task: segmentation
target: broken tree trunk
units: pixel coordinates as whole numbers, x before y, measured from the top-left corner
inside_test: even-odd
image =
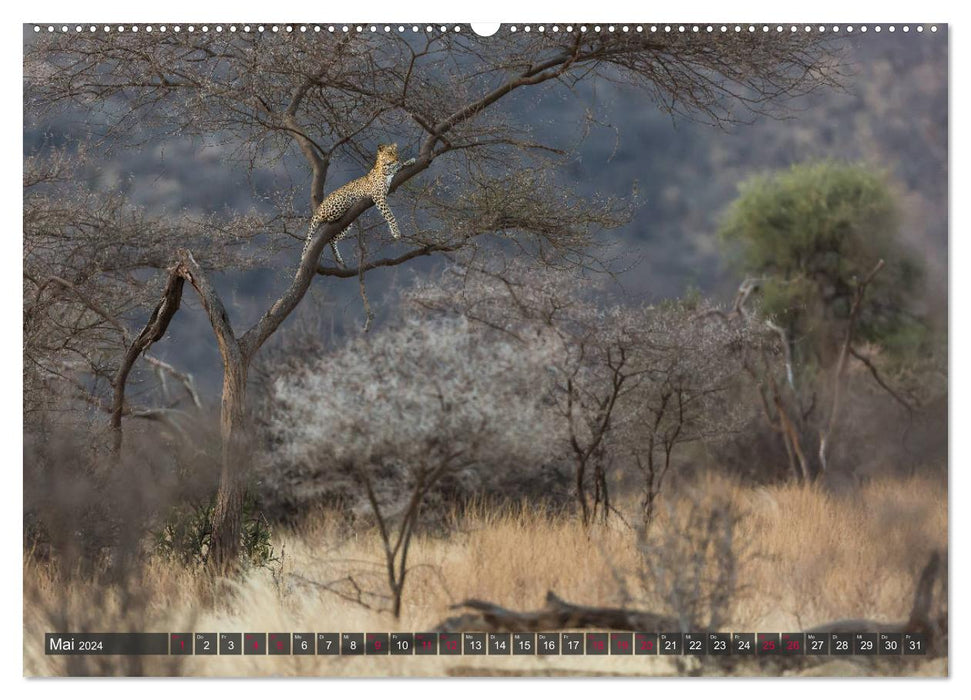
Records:
[[[943,651],[942,643],[947,633],[947,613],[935,613],[932,609],[934,594],[934,586],[941,574],[941,555],[935,551],[931,555],[920,576],[916,587],[910,614],[907,620],[895,622],[883,622],[867,619],[845,619],[833,621],[805,630],[805,632],[855,632],[900,633],[920,633],[925,635],[929,651]]]
[[[675,632],[680,630],[677,618],[646,611],[617,608],[580,606],[568,603],[549,590],[544,608],[533,611],[514,611],[486,601],[471,599],[450,607],[453,609],[467,609],[473,612],[447,618],[432,630],[436,632],[527,632],[587,629],[656,632]],[[832,621],[803,631],[808,632],[848,632],[921,633],[926,636],[928,653],[937,654],[946,652],[947,612],[935,614],[932,610],[935,584],[940,575],[941,557],[938,552],[933,552],[919,577],[910,614],[905,622],[883,622],[867,619],[848,619]],[[692,629],[679,631],[703,632],[716,630]]]
[[[550,631],[560,629],[608,629],[636,631],[656,630],[673,631],[679,627],[675,618],[644,611],[615,608],[579,606],[566,602],[550,591],[546,597],[546,607],[536,611],[516,612],[485,601],[470,599],[451,607],[455,609],[467,608],[478,612],[448,618],[438,625],[434,631],[443,632],[477,631]]]

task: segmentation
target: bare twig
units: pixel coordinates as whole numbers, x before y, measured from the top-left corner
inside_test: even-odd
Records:
[[[896,401],[907,410],[909,414],[913,414],[913,408],[910,403],[903,398],[886,383],[880,374],[877,368],[869,358],[862,354],[854,348],[850,347],[849,351],[851,355],[864,364],[869,370],[875,381]]]

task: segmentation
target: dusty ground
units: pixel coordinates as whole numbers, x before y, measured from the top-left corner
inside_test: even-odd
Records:
[[[381,610],[388,605],[379,538],[374,530],[355,532],[341,527],[333,514],[320,513],[298,530],[275,530],[274,542],[283,559],[271,568],[252,571],[239,581],[215,581],[159,560],[147,564],[136,584],[104,588],[24,556],[24,670],[26,675],[123,674],[226,676],[269,675],[384,676],[475,675],[665,675],[676,674],[947,675],[946,659],[899,661],[824,658],[810,667],[745,663],[729,668],[694,662],[679,667],[669,658],[631,657],[216,657],[70,660],[43,655],[43,632],[52,630],[265,632],[332,631],[424,631],[454,613],[448,606],[467,598],[482,598],[516,609],[540,608],[548,589],[576,604],[625,605],[675,614],[656,574],[680,565],[674,535],[691,547],[690,514],[727,501],[741,517],[732,542],[737,588],[730,604],[718,611],[728,631],[793,631],[851,616],[894,622],[908,616],[916,577],[932,549],[947,550],[947,501],[945,485],[928,479],[871,481],[857,495],[841,497],[793,486],[751,489],[717,478],[669,500],[654,528],[673,549],[643,551],[633,531],[616,517],[610,524],[585,529],[572,518],[549,519],[524,507],[497,514],[473,510],[457,516],[449,536],[424,536],[413,542],[401,620]],[[715,569],[725,563],[711,559],[704,565]]]

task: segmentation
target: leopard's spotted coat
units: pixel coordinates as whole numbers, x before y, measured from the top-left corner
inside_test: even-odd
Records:
[[[375,164],[369,173],[344,185],[328,195],[317,208],[311,220],[303,253],[305,254],[312,241],[314,232],[322,223],[337,221],[353,206],[362,199],[370,197],[387,222],[395,239],[401,238],[395,217],[387,202],[387,195],[392,179],[400,169],[414,163],[414,158],[404,162],[399,160],[397,144],[378,146]],[[330,242],[336,260],[342,267],[344,263],[337,247],[337,242],[346,236],[350,229],[345,229]]]

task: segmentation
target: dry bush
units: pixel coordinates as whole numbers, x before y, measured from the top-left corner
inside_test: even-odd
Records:
[[[761,533],[764,552],[776,578],[787,583],[776,588],[777,609],[763,623],[771,626],[778,617],[793,619],[803,628],[846,616],[891,621],[904,619],[910,610],[916,580],[932,551],[947,548],[947,484],[938,478],[874,478],[843,497],[819,487],[805,489],[773,487],[752,491],[748,497],[753,509],[752,528]]]
[[[127,450],[115,459],[104,446],[103,435],[86,423],[61,420],[45,435],[29,433],[25,436],[24,463],[24,516],[25,546],[41,559],[53,559],[70,571],[76,567],[91,572],[105,567],[123,577],[145,553],[145,538],[173,506],[205,500],[215,489],[212,453],[207,447],[213,445],[210,426],[198,420],[191,428],[175,433],[155,428],[134,433]],[[99,416],[92,417],[93,425],[101,428]]]
[[[646,525],[638,532],[638,548],[642,556],[640,575],[645,587],[663,607],[659,612],[671,615],[679,621],[681,632],[724,629],[733,622],[733,611],[738,599],[750,589],[741,577],[756,555],[755,544],[744,536],[741,525],[746,516],[742,506],[728,494],[715,490],[698,493],[688,493],[672,503],[666,502],[662,509],[663,515],[656,523]]]
[[[554,450],[556,428],[544,402],[551,388],[545,369],[551,352],[538,341],[525,352],[499,333],[473,326],[462,319],[424,321],[410,313],[400,322],[354,340],[335,351],[276,370],[267,395],[266,435],[268,445],[260,471],[262,498],[274,511],[294,514],[327,500],[358,515],[375,512],[367,493],[369,487],[385,513],[404,510],[417,483],[421,485],[421,504],[427,518],[433,500],[441,517],[442,507],[474,496],[513,490],[503,482],[530,483]]]
[[[190,526],[193,509],[210,501],[216,486],[216,461],[209,456],[219,441],[213,439],[210,426],[201,421],[173,435],[161,430],[132,431],[125,451],[117,459],[104,448],[99,431],[82,434],[76,415],[72,423],[61,419],[59,428],[43,440],[29,433],[24,452],[24,600],[25,672],[29,675],[181,675],[183,666],[181,657],[44,656],[44,632],[159,632],[194,631],[199,610],[213,610],[224,584],[213,580],[191,563],[193,553],[157,547],[164,524]]]
[[[196,628],[196,613],[214,597],[206,594],[203,583],[185,570],[158,562],[153,562],[131,567],[121,575],[115,571],[109,577],[100,572],[83,575],[77,570],[66,569],[54,561],[41,562],[29,554],[24,557],[24,633],[25,675],[111,676],[182,675],[183,669],[182,656],[46,656],[43,647],[45,632],[162,632],[191,631]],[[177,597],[193,601],[174,610],[165,604],[165,600]]]

